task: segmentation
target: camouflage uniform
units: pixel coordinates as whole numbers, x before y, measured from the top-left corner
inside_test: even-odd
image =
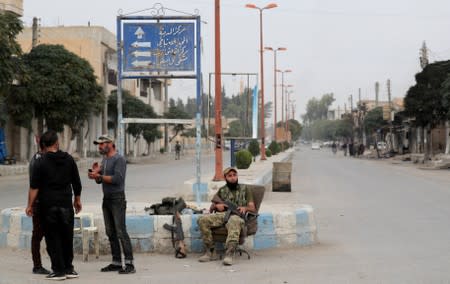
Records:
[[[218,213],[203,215],[197,221],[201,232],[204,245],[208,248],[214,247],[214,243],[212,237],[211,228],[215,227],[219,227],[223,225],[226,212],[216,212]],[[238,206],[243,207],[247,206],[249,202],[253,202],[253,196],[251,190],[247,186],[238,184],[235,191],[230,190],[227,185],[220,188],[216,195],[223,200],[232,202]],[[228,233],[226,241],[226,248],[230,245],[238,245],[240,233],[244,225],[244,220],[240,217],[236,215],[231,215],[225,226],[226,226]]]

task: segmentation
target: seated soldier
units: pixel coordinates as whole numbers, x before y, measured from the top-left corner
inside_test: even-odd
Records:
[[[202,235],[202,239],[205,247],[205,254],[199,258],[200,263],[218,259],[215,250],[215,246],[212,235],[211,228],[218,227],[225,225],[227,229],[228,233],[225,244],[226,248],[226,255],[223,261],[223,265],[232,265],[232,260],[236,248],[238,244],[241,231],[245,223],[243,217],[248,212],[256,212],[252,191],[247,186],[238,184],[238,176],[236,168],[228,167],[223,173],[227,184],[220,188],[214,197],[210,210],[215,213],[201,216],[198,220],[198,224]]]

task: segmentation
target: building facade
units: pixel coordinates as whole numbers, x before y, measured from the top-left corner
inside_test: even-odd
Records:
[[[87,25],[89,26],[77,26],[39,27],[33,32],[32,28],[26,27],[17,39],[24,53],[30,52],[33,46],[33,36],[36,44],[59,44],[90,63],[97,78],[98,84],[102,86],[105,96],[109,97],[113,91],[117,91],[117,49],[116,36],[104,27]],[[68,128],[60,135],[62,149],[84,157],[98,150],[92,142],[103,133],[115,134],[116,129],[108,129],[107,103],[105,103],[103,114],[92,115],[79,138],[75,141],[70,141],[71,134]],[[170,85],[170,80],[129,79],[122,81],[122,88],[145,103],[150,104],[158,115],[162,115],[165,109],[166,89],[165,84]],[[5,130],[9,142],[7,142],[9,153],[20,160],[28,160],[37,147],[35,140],[37,128],[34,122],[32,133],[25,129],[9,124]],[[161,141],[155,142],[156,146],[148,147],[144,139],[136,139],[126,136],[125,154],[132,153],[136,155],[146,154],[149,149],[159,150]]]
[[[21,16],[23,15],[23,0],[0,0],[0,11],[9,11],[15,13],[16,15]]]

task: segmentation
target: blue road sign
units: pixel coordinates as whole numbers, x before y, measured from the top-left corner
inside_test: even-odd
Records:
[[[169,23],[124,23],[123,28],[123,60],[123,72],[143,72],[186,71],[195,71],[195,55],[194,51],[195,37],[195,28],[194,23],[178,22],[171,22]]]

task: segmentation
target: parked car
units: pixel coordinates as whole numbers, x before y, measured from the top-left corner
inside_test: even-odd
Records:
[[[311,148],[313,150],[320,150],[321,148],[320,144],[318,143],[312,143]]]

